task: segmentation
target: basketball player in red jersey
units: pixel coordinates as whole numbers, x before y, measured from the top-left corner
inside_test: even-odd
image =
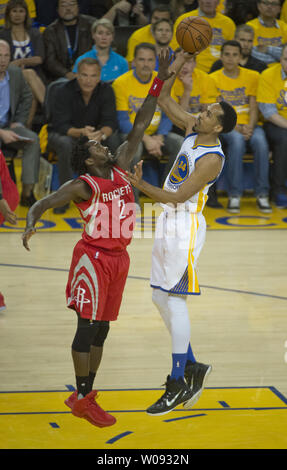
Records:
[[[5,220],[11,224],[16,225],[17,221],[16,215],[14,212],[19,202],[19,195],[16,184],[15,184],[10,175],[9,170],[6,163],[5,158],[1,150],[0,151],[0,227]],[[6,308],[4,297],[0,291],[0,311],[5,310]]]
[[[164,82],[170,75],[168,68],[170,61],[167,53],[162,53],[159,58],[159,70],[149,92],[136,116],[133,127],[127,139],[117,150],[114,157],[104,145],[84,137],[80,138],[73,153],[72,167],[80,176],[76,179],[65,183],[54,193],[35,203],[28,212],[25,232],[22,237],[24,247],[29,251],[28,240],[36,232],[35,225],[45,211],[50,208],[60,207],[72,201],[77,205],[84,222],[83,236],[74,249],[66,291],[67,306],[75,310],[78,317],[78,324],[72,347],[72,355],[76,379],[77,389],[65,402],[71,409],[73,415],[84,418],[93,424],[100,427],[112,425],[116,422],[115,418],[101,409],[95,400],[97,391],[92,391],[94,379],[101,361],[103,346],[109,330],[109,322],[117,319],[129,267],[129,258],[126,248],[131,241],[135,218],[135,206],[132,188],[124,171],[129,169],[132,160],[146,129],[150,124],[157,105],[157,98]]]

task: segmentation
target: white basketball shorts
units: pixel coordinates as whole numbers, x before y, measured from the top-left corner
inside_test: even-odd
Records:
[[[206,222],[202,213],[191,213],[187,211],[174,211],[165,211],[161,213],[157,221],[155,236],[155,240],[152,252],[152,266],[150,283],[152,288],[158,288],[171,293],[186,295],[201,294],[195,269],[199,255],[204,244],[206,232]]]

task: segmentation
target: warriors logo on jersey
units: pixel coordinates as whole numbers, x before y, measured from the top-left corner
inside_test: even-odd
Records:
[[[188,158],[186,154],[183,154],[179,155],[175,164],[170,174],[169,179],[172,184],[177,185],[181,184],[189,175],[189,162]]]

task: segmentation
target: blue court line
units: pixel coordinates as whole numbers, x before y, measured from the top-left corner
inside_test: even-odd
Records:
[[[208,387],[204,387],[204,390],[227,390],[232,389],[230,390],[243,389],[269,389],[274,393],[280,398],[287,404],[287,398],[273,386],[264,386],[258,385],[260,386],[226,386]],[[61,393],[75,390],[75,387],[72,385],[66,385],[67,389],[57,390],[24,390],[4,391],[0,391],[0,394],[13,393],[57,393],[61,392]],[[163,390],[163,386],[159,388],[127,388],[121,389],[123,388],[105,389],[98,389],[99,392],[122,391],[154,391]]]
[[[230,408],[230,406],[224,401],[220,401],[218,402],[222,407],[226,408]]]
[[[281,400],[287,405],[287,398],[280,392],[275,388],[276,387],[271,386],[268,388]]]
[[[191,415],[187,416],[178,418],[173,418],[166,420],[163,421],[165,422],[170,422],[177,421],[185,419],[195,418],[197,417],[206,416],[206,414],[205,413],[201,413],[203,414]]]
[[[106,440],[106,444],[112,444],[117,441],[128,435],[132,434],[134,432],[127,431],[125,432],[120,434],[107,441]]]
[[[268,389],[273,392],[287,404],[287,399],[275,387],[271,386],[222,386],[222,387],[219,386],[215,387],[204,387],[204,390],[219,390],[250,389]],[[16,390],[0,391],[0,394],[33,393],[64,393],[70,391],[75,391],[75,387],[71,385],[70,388],[59,390]],[[128,388],[124,389],[120,388],[108,389],[96,389],[100,392],[111,392],[118,391],[116,392],[127,391],[161,391],[165,388],[161,387],[159,388]]]
[[[230,408],[201,408],[203,409],[194,408],[193,411],[199,412],[218,411],[266,411],[283,410],[287,410],[287,407],[238,407],[234,408],[228,407]],[[1,412],[0,416],[5,416],[40,415],[56,415],[71,414],[71,411],[48,411],[44,412]],[[146,413],[146,409],[142,410],[105,410],[109,413]],[[174,410],[174,412],[186,413],[192,410],[179,409]],[[185,419],[186,417],[180,418],[175,418],[176,419]]]
[[[271,294],[258,293],[258,292],[240,290],[228,288],[204,285],[200,285],[200,288],[204,288],[211,289],[239,294],[245,294],[249,295],[258,296],[280,300],[287,300],[287,297],[273,295]],[[59,268],[55,268],[39,266],[25,265],[17,265],[4,263],[0,263],[0,266],[7,267],[18,268],[31,269],[51,271],[65,272],[69,272],[69,269]],[[150,281],[150,278],[138,276],[128,276],[128,279],[133,279],[145,281]]]

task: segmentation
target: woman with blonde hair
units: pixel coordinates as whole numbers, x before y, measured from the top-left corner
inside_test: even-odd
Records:
[[[105,18],[101,18],[93,23],[91,30],[94,45],[92,49],[84,54],[78,57],[74,65],[73,72],[77,73],[78,69],[78,65],[81,60],[87,57],[93,58],[98,60],[101,66],[101,80],[107,82],[111,82],[124,73],[128,71],[128,63],[124,57],[112,50],[112,44],[114,39],[115,29],[111,21]]]

